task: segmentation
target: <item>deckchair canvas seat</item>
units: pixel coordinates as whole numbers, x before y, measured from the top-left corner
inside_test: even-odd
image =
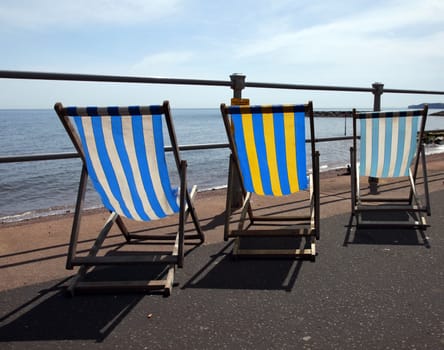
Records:
[[[163,290],[166,295],[170,295],[173,282],[175,266],[182,267],[184,258],[184,238],[204,239],[192,200],[196,192],[195,186],[190,193],[187,188],[186,175],[186,161],[180,159],[179,151],[171,116],[168,101],[164,101],[163,105],[119,107],[63,107],[61,103],[55,104],[55,109],[82,160],[83,164],[67,260],[67,268],[71,269],[75,266],[81,266],[69,289],[71,293],[78,289],[98,290],[107,289],[116,289]],[[78,251],[80,223],[88,176],[99,195],[105,208],[109,210],[110,215],[87,254],[82,256]],[[147,266],[153,264],[165,264],[167,268],[163,277],[150,281],[87,281],[89,267],[130,265]],[[134,249],[125,253],[116,250],[106,255],[99,254],[101,247],[114,224],[116,224],[128,243],[135,247],[142,242],[163,241],[163,250],[158,249],[140,252]],[[165,235],[138,230],[129,230],[127,225],[130,221],[142,223],[164,219],[173,215],[178,216],[178,228],[173,234]],[[163,131],[164,120],[166,124],[173,151],[176,172],[180,181],[179,186],[173,187],[170,180],[170,174],[166,161]],[[185,236],[184,229],[185,221],[190,213],[197,234]]]
[[[428,189],[428,182],[423,137],[428,109],[426,105],[423,110],[415,110],[384,112],[373,112],[359,113],[353,109],[353,146],[350,151],[351,159],[352,214],[355,218],[357,227],[390,228],[406,227],[422,229],[427,228],[426,215],[430,215],[430,205]],[[379,179],[379,192],[364,193],[361,184],[370,177]],[[419,174],[423,176],[423,189],[422,198],[418,192]],[[358,136],[358,126],[360,131]]]
[[[289,257],[310,256],[313,260],[316,254],[315,243],[319,236],[319,154],[315,149],[314,125],[312,103],[304,105],[231,106],[221,105],[221,110],[231,150],[229,172],[224,233],[224,239],[235,238],[234,256]],[[306,200],[309,209],[303,213],[292,208],[290,214],[280,213],[258,213],[262,210],[257,207],[253,209],[252,201],[259,197],[269,202],[275,199],[288,200],[293,204],[294,196],[303,192],[308,193]],[[267,243],[265,248],[252,248],[244,247],[244,241],[253,240],[257,243],[260,239],[270,237],[275,242],[282,243],[281,247],[273,248]],[[309,122],[310,136],[310,146],[312,173],[307,172],[306,140],[305,131],[307,118]],[[305,238],[306,242],[301,246],[289,247],[284,237],[292,237],[296,239]],[[233,207],[238,182],[240,187],[241,201],[240,210]],[[235,224],[235,215],[240,217]]]

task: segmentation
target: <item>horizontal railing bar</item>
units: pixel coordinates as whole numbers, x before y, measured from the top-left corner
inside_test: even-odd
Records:
[[[444,95],[444,91],[439,91],[419,90],[414,90],[396,89],[392,89],[384,88],[383,91],[383,93],[402,93],[419,94],[423,94],[440,95]]]
[[[76,153],[52,153],[50,154],[40,154],[22,155],[18,155],[6,156],[0,157],[0,163],[9,163],[22,162],[35,161],[56,160],[63,159],[78,158],[80,154]]]
[[[346,91],[357,92],[371,92],[375,91],[371,88],[356,87],[334,86],[310,85],[295,84],[277,83],[252,82],[251,82],[245,82],[245,87],[262,88],[285,89],[309,90],[330,91],[343,91],[348,92]]]
[[[189,145],[185,145],[179,146],[179,150],[185,151],[198,150],[213,149],[224,148],[228,148],[229,144],[227,143],[214,143],[212,144],[205,144]],[[172,151],[172,147],[170,146],[166,146],[165,149],[167,151]]]
[[[341,137],[337,137],[319,138],[315,138],[315,143],[327,142],[334,141],[351,140],[353,139],[353,136],[345,136]],[[308,140],[305,141],[308,143],[312,141],[308,139]]]
[[[252,82],[245,82],[246,87],[264,88],[283,89],[289,89],[312,90],[326,91],[363,92],[374,92],[373,88],[354,87],[336,86],[310,85],[292,84],[274,83]],[[395,89],[383,88],[382,93],[398,93],[421,94],[431,94],[444,95],[444,91],[417,90],[405,89]]]
[[[214,80],[194,79],[171,78],[149,77],[125,76],[105,75],[83,74],[58,73],[50,72],[13,71],[12,71],[0,70],[0,78],[15,79],[45,80],[74,81],[101,82],[141,83],[165,84],[186,85],[202,85],[225,86],[231,86],[231,81]]]
[[[78,158],[80,154],[73,152],[75,153],[60,153],[42,154],[20,155],[16,155],[6,156],[0,157],[0,163],[9,163],[24,162],[33,161],[56,160]],[[216,143],[212,144],[205,144],[187,145],[179,146],[180,151],[191,151],[196,150],[215,149],[228,148],[230,144],[226,143]],[[340,137],[320,138],[315,139],[315,142],[323,142],[334,141],[349,140],[353,138],[352,135],[348,137]],[[172,146],[166,146],[165,151],[172,152]],[[309,139],[305,141],[308,143],[311,141]]]
[[[20,71],[0,70],[0,78],[15,79],[47,80],[101,82],[139,83],[162,84],[189,85],[220,86],[232,86],[232,81],[218,80],[196,79],[169,78],[153,77],[125,76],[108,75],[79,74],[48,72]],[[281,83],[247,82],[244,87],[261,88],[286,89],[309,90],[328,91],[363,92],[374,92],[374,88],[364,87],[330,86],[318,85],[291,84]],[[420,94],[444,95],[444,91],[397,89],[382,88],[382,93],[397,93]]]

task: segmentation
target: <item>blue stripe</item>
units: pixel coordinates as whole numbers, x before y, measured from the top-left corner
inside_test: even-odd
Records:
[[[120,116],[121,114],[119,110],[119,107],[111,106],[109,107],[107,107],[108,115],[111,116]]]
[[[136,186],[134,175],[128,155],[124,141],[123,131],[122,126],[122,117],[114,116],[111,120],[111,124],[114,143],[122,165],[126,182],[127,182],[133,204],[136,211],[142,220],[148,220],[148,217],[144,211],[143,205]]]
[[[302,190],[308,188],[307,172],[306,165],[306,159],[305,126],[305,110],[295,113],[295,124],[296,146],[296,154],[298,173],[298,178],[299,188]]]
[[[151,105],[153,106],[149,106],[151,116],[152,115],[159,115],[163,114],[162,108],[164,107],[160,105]]]
[[[305,106],[304,104],[294,105],[294,110],[295,114],[299,114],[300,113],[304,115],[304,119],[305,117]]]
[[[230,106],[229,108],[228,106],[229,114],[231,114],[232,116],[236,115],[237,116],[241,114],[240,111],[240,106]]]
[[[67,115],[70,116],[79,116],[78,112],[76,107],[67,107],[66,110]],[[77,125],[77,120],[76,123]]]
[[[406,130],[406,122],[405,118],[400,118],[399,121],[399,127],[397,141],[398,139],[398,147],[397,151],[395,167],[394,176],[400,176],[403,155],[404,153],[405,132]]]
[[[98,109],[97,107],[87,107],[86,109],[88,117],[89,116],[99,116]]]
[[[266,147],[264,133],[263,116],[261,112],[257,113],[256,109],[255,112],[252,116],[253,118],[253,130],[256,150],[260,172],[261,180],[264,194],[269,195],[273,195],[269,170],[269,166],[266,151]]]
[[[410,152],[408,162],[409,165],[412,161],[414,156],[417,149],[417,137],[419,118],[417,117],[412,117],[412,126],[411,135]],[[406,169],[406,173],[403,175],[407,176],[408,174],[408,169]]]
[[[250,113],[254,115],[255,114],[261,114],[262,116],[262,106],[258,105],[256,106],[249,106],[250,112]]]
[[[96,147],[100,162],[104,171],[107,181],[111,191],[116,199],[118,201],[125,216],[132,219],[132,216],[126,205],[121,193],[121,192],[114,169],[107,151],[103,131],[102,122],[101,118],[97,117],[92,117],[91,119],[95,142],[96,142]]]
[[[151,175],[149,169],[146,150],[145,145],[146,145],[145,138],[148,136],[144,134],[143,129],[143,121],[142,116],[134,116],[132,126],[136,156],[137,157],[141,176],[145,191],[147,195],[148,199],[150,205],[157,217],[161,218],[167,216],[162,209],[155,193]]]
[[[242,115],[239,114],[234,111],[233,110],[232,119],[234,130],[234,137],[236,145],[237,153],[245,188],[249,192],[254,192],[253,184],[250,169],[248,165],[248,161],[246,149],[245,142],[243,135]]]
[[[279,177],[281,191],[283,195],[290,194],[290,188],[288,176],[288,170],[286,150],[285,135],[284,120],[284,116],[282,112],[277,111],[273,110],[274,128],[275,135],[276,155]]]
[[[371,149],[372,155],[370,175],[372,176],[376,176],[379,161],[378,157],[379,141],[379,119],[376,118],[372,120],[372,139],[367,142],[371,142],[372,150]]]
[[[172,190],[169,178],[169,174],[166,162],[165,155],[163,138],[162,119],[161,115],[152,115],[153,127],[154,140],[157,159],[160,177],[164,192],[167,199],[174,212],[177,212],[179,209],[175,196]]]
[[[129,114],[134,117],[135,116],[139,116],[141,115],[140,108],[139,106],[129,106],[128,109]]]
[[[360,160],[359,158],[360,164],[360,172],[363,176],[366,168],[366,152],[365,152],[367,140],[366,139],[366,120],[361,118],[360,123],[360,135],[361,139],[360,148]]]
[[[385,120],[386,124],[385,137],[384,161],[382,175],[382,177],[387,177],[389,172],[391,161],[392,163],[391,156],[391,149],[392,149],[391,145],[393,136],[392,133],[392,126],[393,122],[392,118],[389,118]]]
[[[92,164],[90,156],[88,147],[86,141],[85,135],[82,122],[82,119],[79,115],[73,118],[77,128],[78,133],[82,143],[85,155],[85,159],[88,172],[91,181],[94,187],[99,194],[105,207],[109,210],[113,212],[115,211],[114,207],[111,204],[104,190],[99,181],[96,173]]]

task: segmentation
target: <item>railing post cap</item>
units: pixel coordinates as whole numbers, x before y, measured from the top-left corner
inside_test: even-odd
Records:
[[[230,75],[230,78],[233,84],[232,83],[233,88],[242,89],[245,87],[245,81],[246,75],[245,75],[241,73],[234,73]]]
[[[383,93],[384,88],[384,84],[380,82],[376,82],[372,84],[373,90],[373,94],[376,95],[382,95]]]
[[[231,83],[232,81],[231,87],[234,91],[234,97],[239,98],[241,97],[241,92],[245,87],[245,81],[246,75],[245,75],[241,73],[234,73],[230,75]]]

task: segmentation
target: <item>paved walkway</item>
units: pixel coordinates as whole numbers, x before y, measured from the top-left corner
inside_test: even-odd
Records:
[[[65,297],[62,287],[74,272],[64,269],[66,249],[72,217],[68,215],[23,223],[0,225],[0,349],[76,349],[84,347],[90,349],[224,349],[444,349],[444,236],[442,230],[444,219],[444,161],[437,156],[429,164],[432,207],[431,226],[424,234],[403,230],[357,232],[349,229],[349,177],[340,172],[325,174],[321,180],[322,224],[321,239],[317,245],[318,255],[315,262],[296,260],[230,260],[231,242],[222,241],[222,219],[225,197],[224,190],[199,195],[196,204],[201,221],[207,235],[207,243],[197,247],[189,245],[184,268],[177,271],[175,288],[171,297],[165,298],[156,294],[82,295],[71,298]],[[88,214],[88,228],[94,229],[106,215],[102,212]],[[272,206],[257,200],[255,204],[264,206],[264,210],[272,210]]]

